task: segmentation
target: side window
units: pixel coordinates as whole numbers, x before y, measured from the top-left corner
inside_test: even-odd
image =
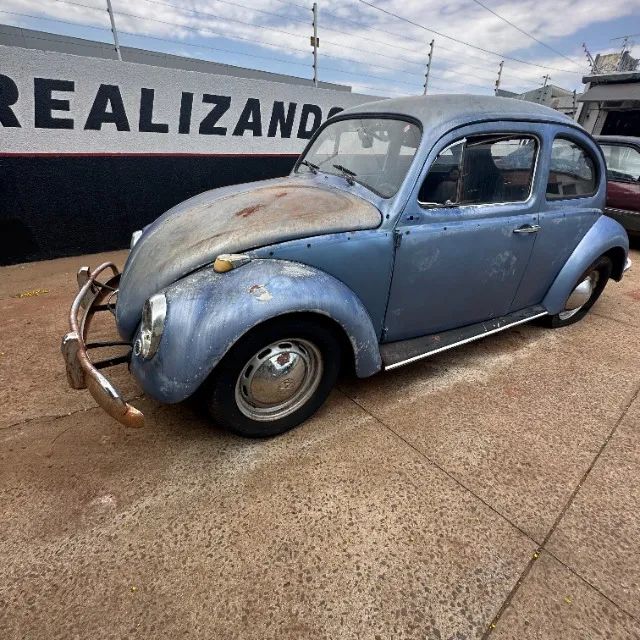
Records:
[[[465,205],[516,202],[526,201],[531,192],[534,170],[538,147],[537,139],[532,136],[513,134],[496,134],[470,137],[446,148],[438,156],[431,167],[421,187],[418,200],[425,205]]]
[[[592,196],[596,190],[596,170],[595,163],[590,153],[580,145],[566,138],[557,137],[552,144],[550,169],[546,192],[547,199],[556,199]]]
[[[635,148],[622,145],[608,145],[602,144],[601,147],[605,157],[607,166],[607,176],[609,180],[621,182],[636,182],[640,181],[640,152]]]

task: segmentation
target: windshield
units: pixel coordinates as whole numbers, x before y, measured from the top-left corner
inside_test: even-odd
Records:
[[[396,194],[401,185],[415,155],[421,136],[420,129],[414,124],[401,120],[386,118],[360,118],[340,120],[328,125],[322,130],[298,165],[296,172],[303,173],[320,171],[331,174],[344,176],[349,183],[358,182],[386,199]]]

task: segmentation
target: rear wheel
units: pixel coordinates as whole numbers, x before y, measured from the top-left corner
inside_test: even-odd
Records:
[[[311,416],[323,403],[337,379],[341,361],[340,341],[331,327],[302,318],[288,318],[269,322],[254,329],[238,341],[216,367],[209,380],[205,394],[210,415],[215,421],[234,433],[247,437],[266,437],[280,434],[296,426]]]
[[[553,328],[558,328],[570,325],[582,319],[600,296],[610,277],[613,265],[609,257],[602,256],[591,265],[583,274],[576,284],[565,304],[564,310],[552,316],[548,316],[543,319],[545,324]]]

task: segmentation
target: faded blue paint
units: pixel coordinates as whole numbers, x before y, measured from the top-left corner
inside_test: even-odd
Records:
[[[596,222],[587,232],[560,271],[544,298],[543,305],[550,315],[563,311],[565,302],[587,268],[598,258],[609,250],[621,247],[628,252],[628,236],[623,227],[616,221],[606,216],[600,216]]]
[[[606,174],[600,150],[590,137],[569,121],[562,121],[554,123],[515,122],[482,122],[450,130],[433,144],[416,179],[396,227],[403,237],[396,255],[387,315],[385,319],[387,341],[399,340],[437,332],[501,316],[514,311],[540,304],[563,266],[590,229],[602,215],[606,191]],[[418,202],[419,189],[432,164],[441,150],[466,136],[502,132],[532,134],[538,138],[539,148],[530,198],[524,202],[489,205],[475,205],[446,208],[424,208]],[[546,201],[546,191],[552,143],[557,134],[575,140],[591,150],[598,166],[598,186],[594,196]],[[526,224],[540,224],[541,232],[529,235],[513,234],[514,229]],[[591,241],[600,243],[602,255],[609,247],[606,237],[594,236]],[[616,234],[610,241],[624,248]]]
[[[257,250],[251,254],[261,257],[270,257],[293,261],[313,266],[335,277],[352,290],[362,302],[368,313],[377,335],[381,337],[393,266],[393,236],[392,231],[376,230],[327,235],[282,243]]]
[[[614,246],[628,251],[628,239],[621,227],[601,214],[605,196],[604,157],[591,138],[568,118],[542,106],[519,101],[476,96],[437,96],[383,101],[360,106],[344,114],[383,114],[413,117],[422,125],[423,135],[414,160],[396,196],[385,200],[358,184],[350,185],[340,176],[318,175],[293,176],[281,181],[232,187],[204,194],[178,206],[146,230],[125,267],[117,309],[119,330],[128,338],[136,331],[144,298],[164,288],[170,304],[159,352],[148,362],[134,356],[131,369],[147,393],[164,402],[176,402],[192,394],[236,340],[257,323],[288,312],[311,311],[331,317],[344,328],[352,343],[358,376],[373,375],[381,366],[379,343],[458,328],[542,303],[551,314],[561,310],[572,285],[591,262]],[[531,196],[526,202],[424,209],[417,201],[419,188],[438,152],[463,136],[502,132],[534,133],[540,143]],[[198,236],[184,245],[169,232],[154,247],[153,240],[172,215],[190,215],[192,207],[204,207],[213,222],[219,202],[271,186],[284,189],[300,186],[312,201],[311,188],[321,193],[345,194],[357,219],[335,218],[327,208],[320,219],[311,220],[305,233],[295,215],[313,215],[314,206],[299,212],[294,202],[282,220],[271,221],[259,234],[257,226],[247,226],[251,239],[244,237],[244,226],[207,236],[207,217],[199,218]],[[552,139],[558,134],[576,139],[593,151],[601,178],[594,197],[547,201],[545,197]],[[222,251],[246,251],[257,260],[228,273],[217,274],[207,265]],[[514,229],[526,224],[540,224],[539,234],[513,235]],[[131,268],[145,254],[144,268]],[[168,261],[165,246],[177,258]]]
[[[467,136],[487,133],[518,132],[540,136],[541,125],[524,122],[494,122],[473,124],[450,131],[432,146],[412,188],[405,208],[397,223],[397,229],[403,236],[397,252],[386,321],[387,341],[401,340],[470,324],[507,314],[527,266],[535,239],[533,235],[515,235],[512,230],[524,224],[537,224],[540,196],[537,186],[527,202],[504,204],[463,206],[448,208],[423,207],[417,200],[420,188],[438,154],[449,145]],[[533,184],[538,186],[540,169],[537,165]]]
[[[205,268],[182,279],[165,289],[168,305],[165,327],[157,353],[150,361],[133,355],[130,368],[146,393],[162,402],[173,403],[183,400],[195,392],[232,345],[251,328],[269,319],[292,312],[310,312],[329,317],[340,325],[348,337],[352,346],[357,376],[366,377],[380,370],[381,362],[377,336],[365,307],[348,287],[323,271],[298,263],[267,259],[253,261],[227,273],[218,274],[211,268]]]

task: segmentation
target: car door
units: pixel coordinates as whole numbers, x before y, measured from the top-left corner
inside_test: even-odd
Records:
[[[534,183],[540,142],[533,125],[520,124],[514,132],[512,124],[498,125],[468,128],[460,133],[444,138],[430,154],[421,177],[396,225],[396,255],[385,324],[384,340],[388,342],[430,334],[471,324],[507,314],[527,266],[538,227]]]

